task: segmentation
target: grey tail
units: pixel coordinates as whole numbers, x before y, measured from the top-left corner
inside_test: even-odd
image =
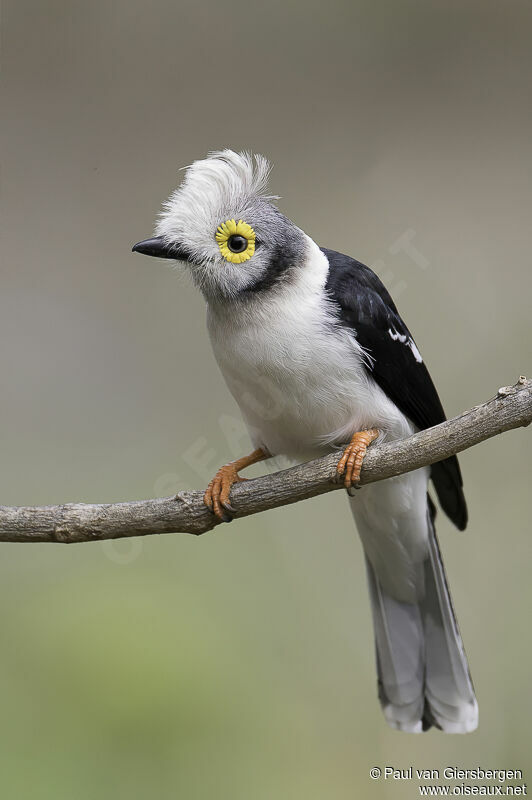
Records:
[[[370,563],[366,558],[367,571],[375,632],[379,698],[387,721],[391,727],[408,732],[422,732],[434,726],[447,733],[467,733],[476,729],[478,722],[478,707],[463,645],[455,616],[431,514],[429,512],[429,553],[424,565],[425,592],[419,603],[407,603],[396,600],[384,590]]]

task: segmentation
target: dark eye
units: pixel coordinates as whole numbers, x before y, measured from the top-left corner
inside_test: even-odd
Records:
[[[247,249],[248,245],[248,240],[243,236],[236,234],[232,234],[227,241],[227,245],[230,251],[234,253],[242,253]]]

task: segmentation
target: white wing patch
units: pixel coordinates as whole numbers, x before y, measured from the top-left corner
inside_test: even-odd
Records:
[[[398,341],[405,344],[410,348],[415,359],[417,363],[422,363],[423,360],[419,351],[413,339],[412,338],[398,332],[392,328],[389,328],[388,332],[393,341]]]

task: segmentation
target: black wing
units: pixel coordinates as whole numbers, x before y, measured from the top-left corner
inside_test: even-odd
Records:
[[[322,248],[330,266],[326,288],[330,297],[338,304],[341,323],[354,330],[358,341],[371,357],[366,367],[382,390],[419,429],[425,429],[443,422],[446,418],[438,393],[408,329],[401,318],[391,297],[374,272],[356,260],[332,250]],[[467,525],[467,508],[462,489],[462,478],[457,458],[454,456],[431,466],[431,476],[442,508],[457,527],[462,531]]]

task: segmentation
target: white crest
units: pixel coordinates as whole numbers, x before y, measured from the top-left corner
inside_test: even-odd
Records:
[[[271,201],[278,198],[266,194],[270,163],[262,156],[224,150],[212,153],[205,159],[197,161],[187,168],[183,182],[163,206],[163,211],[156,227],[156,235],[164,238],[166,244],[182,247],[189,255],[187,263],[196,284],[211,301],[220,297],[233,297],[264,280],[268,274],[279,269],[279,253],[293,264],[299,257],[304,258],[303,234],[293,223],[281,214]],[[217,227],[231,219],[242,220],[253,228],[258,246],[253,256],[243,264],[233,263],[225,259],[215,238]]]
[[[210,254],[205,252],[206,235],[212,238],[212,255],[217,255],[218,247],[214,239],[216,228],[228,219],[245,219],[250,214],[253,203],[259,198],[274,199],[265,195],[268,178],[271,167],[267,159],[260,155],[253,156],[249,153],[224,150],[210,153],[206,159],[196,161],[186,169],[184,180],[165,203],[155,232],[169,241],[179,241],[185,243],[196,257],[202,259]]]

